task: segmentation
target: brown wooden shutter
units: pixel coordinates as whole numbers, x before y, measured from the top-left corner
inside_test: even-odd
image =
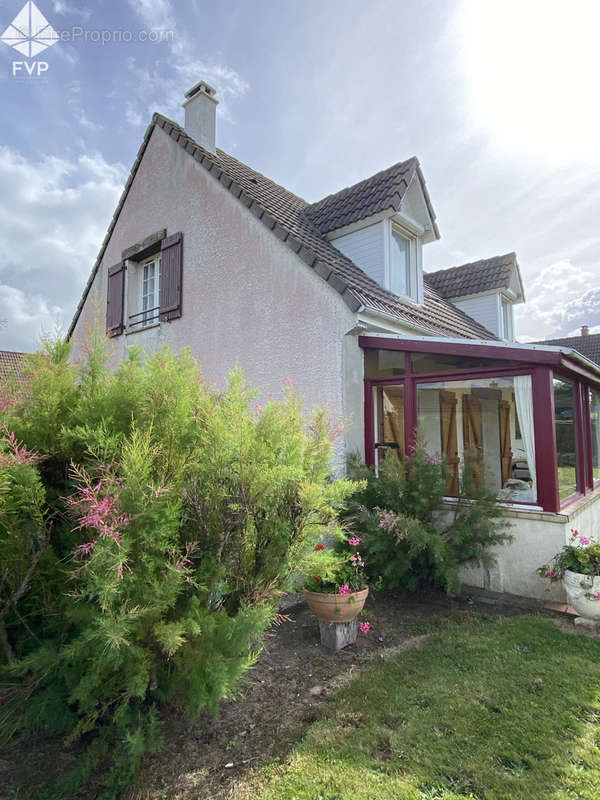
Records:
[[[167,237],[161,242],[161,267],[160,290],[160,321],[168,321],[182,316],[182,276],[183,254],[183,234],[179,232]]]
[[[441,390],[439,394],[441,418],[441,435],[442,455],[449,474],[447,486],[445,491],[448,496],[457,496],[459,487],[458,472],[459,463],[457,437],[457,398],[453,392]]]
[[[470,394],[466,394],[462,396],[463,412],[463,436],[465,460],[467,459],[472,470],[472,476],[476,487],[481,488],[483,481],[483,451],[481,437],[481,399],[475,395]]]
[[[125,283],[125,274],[126,266],[124,261],[109,268],[108,273],[107,306],[106,329],[108,336],[113,337],[122,334],[124,329],[124,305]]]

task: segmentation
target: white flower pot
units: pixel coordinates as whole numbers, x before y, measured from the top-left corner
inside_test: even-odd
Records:
[[[568,602],[581,616],[581,623],[595,624],[600,623],[600,600],[590,599],[595,595],[600,593],[600,576],[592,576],[573,572],[566,569],[563,579],[563,585],[567,594]]]

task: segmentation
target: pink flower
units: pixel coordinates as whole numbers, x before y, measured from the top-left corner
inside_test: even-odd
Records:
[[[383,636],[379,636],[378,639],[378,641],[382,643],[384,642],[384,638]]]
[[[78,545],[75,549],[74,553],[77,557],[82,558],[90,554],[95,548],[95,542],[91,541],[86,543]]]
[[[366,633],[369,632],[370,628],[370,623],[367,621],[360,623],[359,627],[362,633]]]
[[[442,462],[442,458],[438,455],[430,451],[425,451],[425,456],[427,461],[432,464],[436,465],[440,465]]]
[[[348,585],[346,584],[345,584],[339,587],[339,594],[342,595],[348,595],[352,592],[351,591]]]
[[[11,466],[12,464],[25,465],[32,465],[36,463],[40,460],[40,456],[34,452],[29,450],[21,443],[17,440],[14,432],[11,432],[0,439],[0,443],[5,445],[9,451],[9,455],[7,456],[0,452],[0,466]]]
[[[350,556],[349,560],[353,563],[357,561],[358,560],[356,556]]]
[[[600,592],[597,592],[597,593],[593,595],[593,600],[600,601]]]
[[[554,577],[555,575],[554,571],[553,570],[549,570],[546,572],[546,576],[549,577]]]
[[[571,529],[571,533],[573,538],[577,537],[579,534],[579,532],[577,530],[573,529]]]
[[[591,540],[587,537],[581,536],[580,535],[579,542],[582,546],[587,546],[589,545]]]
[[[352,546],[357,546],[360,544],[360,540],[358,537],[354,536],[348,540],[349,545]]]
[[[83,484],[76,487],[74,494],[65,498],[66,503],[77,522],[75,530],[87,528],[97,531],[100,538],[108,537],[119,543],[122,537],[121,528],[129,523],[129,517],[123,513],[119,513],[117,506],[118,497],[116,494],[99,497],[104,482],[102,479],[94,486],[84,469],[73,467],[72,476]]]
[[[380,514],[380,519],[378,527],[388,531],[393,532],[395,525],[397,521],[397,515],[392,511],[388,511]]]

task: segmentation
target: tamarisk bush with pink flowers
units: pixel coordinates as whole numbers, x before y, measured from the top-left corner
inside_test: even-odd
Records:
[[[193,716],[204,710],[215,711],[221,699],[235,694],[243,675],[260,653],[263,632],[274,621],[280,591],[306,551],[338,528],[337,511],[356,487],[351,481],[330,479],[331,435],[325,415],[319,412],[307,423],[293,388],[287,386],[281,399],[256,410],[254,393],[235,370],[224,393],[206,386],[192,356],[163,350],[144,359],[136,349],[112,374],[108,371],[104,337],[93,333],[83,364],[70,364],[68,345],[58,340],[28,362],[25,388],[4,403],[0,415],[0,677],[0,729],[3,739],[45,731],[85,745],[74,769],[48,790],[48,796],[67,797],[102,767],[103,798],[117,798],[134,781],[142,757],[160,744],[160,713],[165,703],[174,703]]]

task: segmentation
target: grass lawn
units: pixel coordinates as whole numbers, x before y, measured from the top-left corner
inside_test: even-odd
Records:
[[[548,619],[530,616],[504,617],[470,616],[463,622],[446,618],[424,631],[432,634],[421,646],[363,671],[357,680],[323,705],[322,717],[315,722],[285,764],[259,768],[249,780],[238,787],[235,797],[265,800],[477,800],[598,800],[600,796],[600,640],[562,632]]]
[[[576,491],[576,471],[575,467],[563,466],[559,466],[558,470],[559,496],[561,501],[562,500],[571,495]]]

